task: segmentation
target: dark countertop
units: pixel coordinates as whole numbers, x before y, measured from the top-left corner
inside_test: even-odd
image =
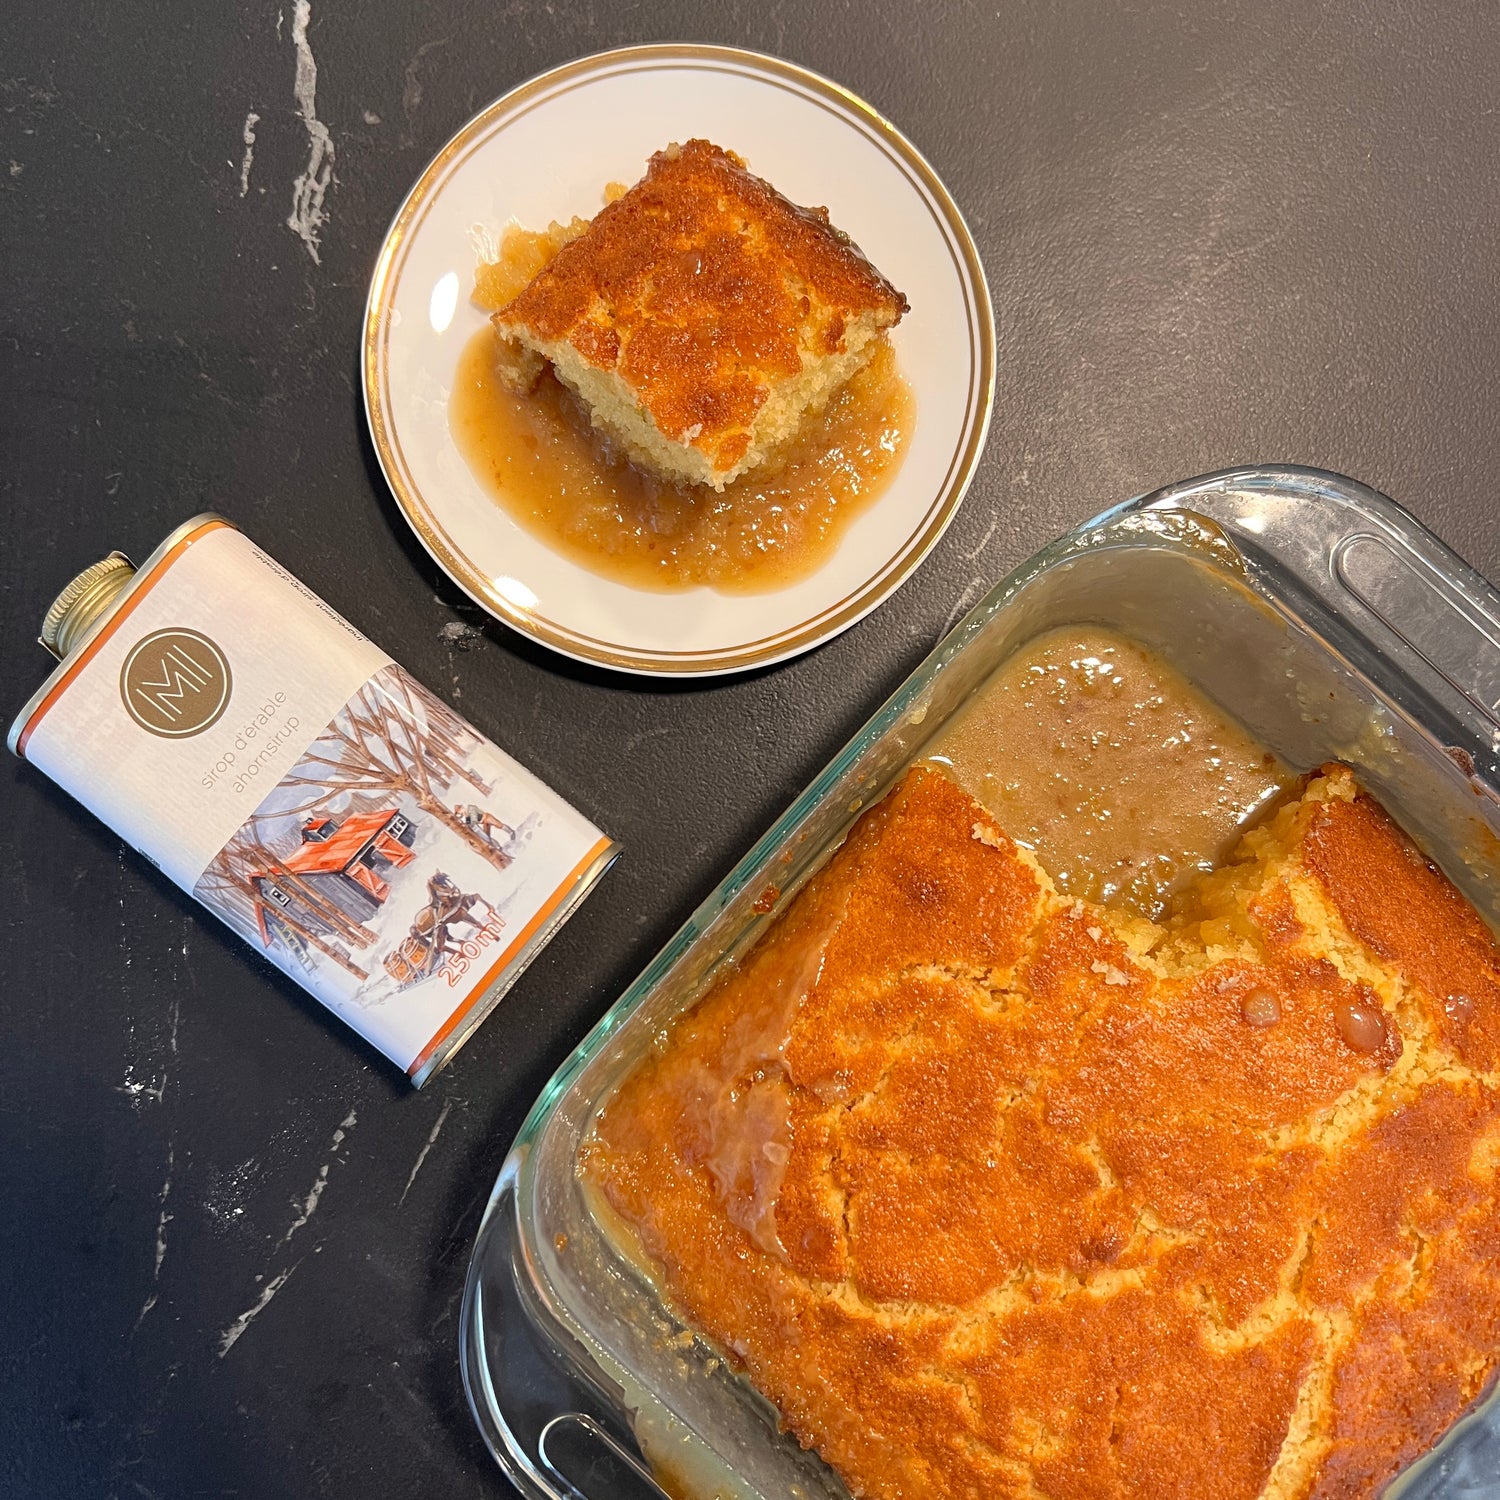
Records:
[[[626,845],[627,855],[451,1068],[420,1094],[39,775],[5,759],[0,904],[5,943],[0,1035],[0,1386],[0,1493],[21,1496],[493,1496],[507,1493],[470,1424],[455,1363],[456,1314],[470,1241],[510,1136],[550,1072],[712,884],[985,587],[1044,542],[1108,502],[1229,463],[1284,460],[1344,470],[1402,501],[1491,578],[1500,576],[1494,490],[1500,467],[1500,323],[1495,246],[1500,227],[1500,17],[1491,6],[1099,3],[647,3],[313,1],[306,34],[316,66],[316,111],[337,152],[317,261],[286,223],[310,138],[293,96],[295,0],[226,6],[64,0],[0,15],[0,264],[0,493],[4,496],[3,695],[8,718],[46,674],[49,659],[32,644],[43,608],[73,571],[116,547],[140,556],[190,513],[216,508]],[[718,40],[776,52],[845,82],[911,134],[966,210],[992,280],[1001,354],[990,446],[966,505],[932,558],[880,612],[811,657],[748,677],[679,690],[575,668],[487,623],[432,567],[403,525],[375,465],[361,414],[356,359],[367,276],[389,217],[430,154],[478,107],[537,70],[606,46],[655,39]],[[260,1306],[224,1355],[225,1333]]]

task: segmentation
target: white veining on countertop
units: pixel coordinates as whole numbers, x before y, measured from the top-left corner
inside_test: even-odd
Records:
[[[221,1359],[226,1355],[247,1329],[249,1325],[265,1308],[285,1284],[297,1266],[298,1262],[284,1270],[264,1287],[258,1300],[221,1332],[218,1355]]]
[[[164,1098],[170,1075],[166,1067],[162,1067],[159,1076],[153,1068],[149,1083],[135,1076],[135,1061],[127,1059],[124,1080],[115,1090],[127,1096],[137,1109],[143,1101],[160,1104]],[[168,1043],[171,1054],[174,1058],[178,1055],[178,1034],[180,1018],[180,997],[174,994],[171,1011]],[[128,1041],[133,1045],[135,1038],[135,1027],[132,1021],[128,1027]]]
[[[423,61],[429,53],[448,44],[452,40],[451,35],[424,42],[411,57],[405,68],[403,78],[402,103],[403,113],[408,121],[412,120],[421,103],[423,95],[423,86],[419,75]]]
[[[289,1227],[279,1243],[285,1245],[298,1230],[306,1224],[317,1209],[318,1203],[327,1184],[330,1163],[325,1163],[320,1168],[317,1176],[309,1192],[301,1203],[298,1216]],[[298,1207],[295,1199],[292,1206]]]
[[[153,1289],[140,1310],[134,1327],[139,1328],[147,1315],[157,1303],[158,1293],[155,1289],[159,1284],[167,1249],[166,1228],[174,1217],[166,1207],[171,1190],[175,1163],[175,1144],[169,1144],[166,1173],[158,1198],[159,1213],[156,1233],[152,1279]]]
[[[127,1055],[123,1081],[114,1090],[126,1096],[137,1110],[145,1102],[160,1104],[164,1096],[167,1080],[164,1068],[160,1077],[153,1068],[148,1082],[136,1076],[136,1059]],[[120,878],[118,901],[120,916],[120,943],[123,965],[128,969],[132,963],[131,947],[132,931],[126,909],[125,885],[129,877],[124,848],[117,850],[117,867]],[[126,1033],[126,1053],[135,1052],[137,1034],[134,1016],[127,1018]]]
[[[444,1104],[424,1144],[420,1150],[398,1201],[398,1207],[403,1203],[413,1184],[420,1169],[438,1137],[452,1108],[452,1100],[447,1100]]]
[[[143,1099],[157,1104],[162,1101],[165,1092],[166,1078],[162,1077],[159,1082],[154,1073],[149,1083],[136,1079],[134,1063],[128,1060],[123,1082],[116,1086],[116,1091],[127,1096],[135,1106],[139,1107]],[[133,1026],[130,1031],[133,1037]]]
[[[995,516],[992,520],[982,539],[972,550],[961,554],[964,560],[970,563],[974,562],[987,547],[994,535],[999,523],[999,517]]]
[[[624,742],[619,753],[621,760],[632,754],[643,744],[648,741],[670,735],[675,732],[675,725],[659,725],[634,734]]]
[[[307,1223],[316,1211],[322,1195],[327,1186],[330,1168],[333,1163],[332,1159],[321,1166],[309,1192],[302,1201],[292,1200],[293,1207],[298,1210],[298,1216],[286,1231],[278,1245],[284,1245]],[[330,1146],[330,1150],[335,1158],[348,1132],[357,1122],[356,1110],[352,1110],[334,1131]]]
[[[319,239],[326,217],[323,201],[334,180],[335,147],[328,128],[316,115],[317,67],[308,40],[311,7],[308,0],[297,0],[293,14],[292,39],[296,54],[294,92],[299,114],[309,135],[310,147],[307,168],[293,183],[293,206],[286,223],[301,240],[315,263],[320,263]],[[278,36],[281,17],[278,13]]]
[[[291,1201],[298,1215],[277,1245],[278,1249],[286,1245],[292,1238],[312,1217],[328,1184],[330,1170],[349,1132],[357,1122],[357,1111],[353,1108],[334,1130],[330,1145],[331,1158],[321,1166],[310,1190],[304,1199]],[[289,1265],[266,1284],[258,1301],[221,1332],[219,1357],[226,1355],[250,1324],[269,1303],[301,1262]]]
[[[175,1147],[169,1144],[167,1170],[159,1196],[159,1214],[153,1270],[153,1282],[159,1279],[166,1252],[165,1229],[173,1216],[166,1211],[166,1203],[170,1193],[175,1162]]]
[[[250,110],[247,114],[242,131],[242,139],[244,148],[239,177],[239,197],[244,198],[249,192],[250,178],[253,162],[254,147],[256,139],[255,126],[259,123],[260,117],[256,112]]]

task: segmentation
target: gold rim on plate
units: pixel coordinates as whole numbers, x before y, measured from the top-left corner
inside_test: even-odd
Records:
[[[514,630],[576,660],[646,675],[715,675],[751,669],[794,656],[842,632],[879,605],[911,575],[940,539],[972,481],[988,431],[996,381],[993,314],[986,280],[974,241],[957,207],[936,173],[900,131],[861,98],[821,75],[776,58],[742,49],[701,44],[655,44],[602,51],[544,72],[503,95],[463,126],[434,157],[399,208],[380,250],[371,281],[364,320],[362,374],[366,415],[381,468],[405,519],[436,563],[477,603]],[[718,651],[640,652],[566,628],[505,598],[472,563],[426,504],[407,464],[394,423],[388,386],[390,309],[410,241],[451,170],[487,140],[495,129],[599,74],[655,70],[665,64],[721,70],[769,82],[808,99],[853,124],[918,187],[939,227],[959,275],[970,331],[970,379],[962,434],[933,502],[914,529],[868,579],[814,616],[767,637]]]

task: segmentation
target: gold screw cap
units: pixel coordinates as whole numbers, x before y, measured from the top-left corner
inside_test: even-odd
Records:
[[[60,660],[65,658],[91,625],[103,616],[135,575],[135,567],[123,553],[115,552],[77,575],[62,591],[47,610],[41,626],[40,643]]]

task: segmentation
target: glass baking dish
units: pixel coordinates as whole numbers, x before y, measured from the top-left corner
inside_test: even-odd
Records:
[[[625,1500],[668,1493],[678,1500],[832,1500],[847,1493],[828,1468],[778,1430],[774,1411],[703,1342],[685,1331],[599,1229],[575,1177],[575,1155],[597,1109],[655,1037],[747,949],[771,918],[762,895],[775,886],[779,910],[838,843],[861,810],[879,799],[979,685],[1035,634],[1070,623],[1107,626],[1155,650],[1297,769],[1345,760],[1500,930],[1500,594],[1392,501],[1348,479],[1307,469],[1257,467],[1199,478],[1117,506],[1060,539],[1005,579],[961,622],[731,872],[580,1045],[536,1101],[499,1175],[472,1257],[463,1310],[461,1360],[470,1406],[494,1458],[528,1500]],[[1491,1398],[1394,1486],[1404,1497],[1500,1495],[1500,1398]]]

